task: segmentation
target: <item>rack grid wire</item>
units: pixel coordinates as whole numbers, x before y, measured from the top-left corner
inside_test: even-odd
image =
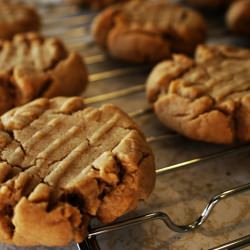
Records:
[[[92,11],[88,11],[56,0],[52,5],[51,1],[38,1],[30,1],[37,6],[43,18],[43,33],[48,36],[56,36],[62,38],[70,49],[80,52],[84,58],[90,72],[90,82],[88,90],[83,95],[87,104],[94,105],[111,102],[121,107],[133,117],[146,134],[156,156],[157,170],[157,180],[155,190],[147,202],[140,205],[137,210],[121,218],[112,225],[99,225],[97,221],[91,226],[88,240],[78,245],[74,243],[62,249],[74,250],[121,249],[195,249],[250,249],[250,198],[249,194],[250,186],[250,159],[249,155],[250,145],[226,146],[207,144],[188,140],[162,126],[155,117],[145,98],[144,85],[147,75],[150,71],[150,67],[131,65],[112,60],[97,47],[91,39],[90,30],[90,24],[96,13]],[[209,43],[225,43],[248,46],[248,41],[234,37],[223,28],[223,18],[219,17],[215,19],[208,15],[209,23]],[[159,220],[165,222],[160,224]],[[185,234],[188,231],[193,231]]]

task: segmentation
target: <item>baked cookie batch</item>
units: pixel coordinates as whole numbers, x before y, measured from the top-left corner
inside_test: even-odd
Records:
[[[195,6],[203,8],[209,8],[213,9],[218,8],[229,8],[227,9],[226,18],[226,22],[229,29],[230,29],[237,34],[241,35],[245,35],[249,36],[250,34],[250,27],[249,29],[250,21],[250,1],[248,0],[185,0],[189,3]]]
[[[109,53],[112,57],[132,63],[154,63],[170,57],[172,53],[176,53],[193,54],[197,45],[202,43],[206,40],[207,26],[206,21],[198,11],[172,3],[166,0],[148,0],[144,1],[136,0],[131,0],[126,3],[113,5],[107,8],[96,17],[92,25],[92,34],[95,41],[100,47]],[[241,35],[250,35],[250,0],[207,0],[187,0],[188,3],[201,7],[216,8],[223,6],[227,6],[231,3],[226,16],[226,21],[229,28],[234,32]]]
[[[122,5],[115,5],[108,8],[99,14],[94,21],[92,29],[94,38],[98,45],[109,52],[113,57],[130,62],[142,63],[145,62],[151,63],[159,61],[165,58],[169,58],[172,53],[183,53],[192,54],[198,44],[205,41],[207,28],[204,18],[197,12],[190,9],[169,3],[164,0],[156,1],[152,0],[142,1],[131,1]]]
[[[137,207],[139,201],[147,199],[155,185],[155,166],[154,155],[143,133],[133,120],[119,108],[109,104],[97,108],[85,106],[83,97],[75,97],[84,91],[88,83],[88,74],[82,55],[68,51],[63,42],[55,38],[48,38],[38,34],[41,24],[41,20],[35,8],[21,4],[2,0],[0,4],[0,161],[0,242],[22,246],[63,246],[71,241],[82,242],[87,235],[88,227],[93,218],[97,218],[104,223],[109,223]],[[97,44],[114,58],[133,63],[159,64],[155,66],[148,78],[146,85],[146,96],[160,121],[168,127],[189,138],[212,143],[227,144],[250,141],[250,50],[224,45],[205,45],[207,30],[206,20],[199,11],[165,0],[66,0],[95,9],[106,8],[97,15],[92,25],[93,38]],[[186,0],[187,3],[200,7],[219,8],[228,8],[226,16],[228,26],[235,34],[250,36],[250,0]]]

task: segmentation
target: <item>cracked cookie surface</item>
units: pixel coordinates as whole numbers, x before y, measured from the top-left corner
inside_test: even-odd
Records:
[[[70,96],[77,95],[84,90],[87,84],[88,80],[87,72],[83,60],[79,54],[68,52],[64,45],[60,40],[53,38],[44,38],[34,33],[27,33],[25,34],[16,35],[11,41],[0,40],[0,112],[1,114],[13,107],[21,105],[39,97]]]
[[[227,13],[227,23],[229,28],[236,33],[242,35],[250,36],[250,0],[239,0],[234,2],[230,7]]]
[[[40,28],[40,18],[37,12],[33,7],[18,3],[11,3],[7,1],[1,1],[0,4],[0,39],[11,39],[14,35],[18,33],[22,33],[32,31],[38,31]]]
[[[203,141],[215,143],[229,144],[237,141],[244,142],[250,141],[250,55],[250,50],[226,46],[212,46],[200,45],[196,51],[195,60],[183,55],[175,55],[172,60],[165,61],[156,66],[147,80],[147,96],[150,102],[153,103],[155,112],[158,117],[165,125],[190,138]]]
[[[41,98],[5,113],[1,118],[0,143],[1,156],[0,169],[0,242],[28,246],[36,245],[55,246],[65,245],[71,241],[81,242],[87,234],[87,227],[91,218],[96,217],[103,222],[110,222],[136,207],[139,200],[145,200],[153,189],[155,180],[155,170],[153,154],[143,135],[129,116],[113,105],[105,105],[99,108],[86,107],[83,100],[79,97],[68,98],[58,97],[53,99]]]
[[[109,52],[113,57],[127,61],[139,63],[146,62],[155,62],[170,57],[172,52],[192,53],[197,45],[205,40],[206,34],[206,22],[200,14],[190,9],[186,8],[160,0],[141,0],[128,2],[129,3],[115,5],[109,7],[99,14],[95,19],[92,26],[92,33],[95,40],[101,47]]]

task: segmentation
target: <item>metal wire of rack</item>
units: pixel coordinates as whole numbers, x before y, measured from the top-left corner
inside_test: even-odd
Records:
[[[46,35],[56,35],[63,38],[70,47],[84,54],[85,50],[94,47],[89,34],[89,25],[94,15],[92,13],[80,10],[74,6],[62,4],[63,3],[48,6],[37,1],[39,9],[42,15],[46,17],[44,26]],[[162,220],[167,227],[176,232],[181,233],[192,231],[202,225],[210,215],[215,205],[226,199],[250,190],[250,182],[227,190],[216,195],[208,202],[201,214],[193,223],[185,225],[179,225],[174,222],[166,212],[158,212],[148,213],[128,219],[124,219],[113,224],[90,228],[88,240],[76,246],[79,250],[87,249],[92,250],[100,249],[96,237],[108,233],[154,220]],[[223,157],[230,156],[244,152],[249,152],[250,145],[239,145],[241,146],[231,147],[209,154],[204,155],[174,164],[168,164],[156,170],[158,176],[199,164]],[[145,88],[143,83],[139,84],[88,97],[84,100],[86,104],[94,104],[100,102],[104,102],[118,98],[130,96],[134,94],[143,92]],[[96,83],[101,81],[114,79],[118,77],[129,76],[149,68],[147,67],[134,67],[122,65],[111,70],[107,70],[91,73],[90,78],[90,83]],[[250,235],[247,235],[210,249],[218,250],[223,249],[241,249],[250,246]],[[85,61],[88,66],[107,62],[108,58],[105,54],[98,52],[90,55],[84,56]],[[152,135],[147,138],[149,143],[166,140],[171,136],[175,137],[179,136],[175,133],[169,132],[166,134],[156,136]],[[136,117],[143,116],[148,113],[152,112],[151,107],[144,107],[130,112],[131,117]],[[50,12],[49,19],[47,17]],[[60,24],[60,29],[57,28]]]

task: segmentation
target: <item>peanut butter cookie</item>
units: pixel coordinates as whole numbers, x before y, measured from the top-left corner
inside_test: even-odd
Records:
[[[197,48],[194,60],[183,55],[175,55],[172,60],[165,61],[157,65],[149,77],[147,84],[147,96],[149,101],[153,103],[155,112],[159,119],[168,127],[192,139],[215,143],[228,144],[238,141],[243,142],[250,141],[250,50],[242,49],[234,47],[222,46],[210,46],[202,45]]]
[[[16,35],[11,41],[0,41],[0,113],[3,113],[13,107],[21,105],[30,101],[37,97],[70,96],[78,94],[83,90],[84,90],[87,84],[87,74],[84,63],[80,55],[75,53],[69,53],[64,46],[62,42],[54,38],[45,38],[33,33]]]
[[[250,0],[241,0],[237,1],[231,5],[227,13],[227,23],[230,29],[236,33],[242,35],[250,36]]]
[[[25,105],[11,110],[1,117],[0,144],[1,155],[0,164],[0,242],[26,246],[38,245],[51,246],[58,246],[65,245],[71,241],[81,242],[86,235],[90,217],[96,217],[103,222],[110,222],[127,212],[134,209],[140,200],[146,199],[154,187],[155,175],[154,157],[143,135],[129,116],[113,105],[105,105],[99,108],[86,107],[81,97],[58,97],[53,99],[41,98]]]
[[[1,1],[0,4],[0,39],[11,39],[15,34],[27,32],[32,31],[38,31],[40,28],[40,18],[37,12],[33,7],[18,3],[10,3],[10,1]]]
[[[192,53],[197,45],[205,40],[206,34],[206,24],[202,16],[198,13],[192,10],[160,0],[146,0],[140,1],[135,0],[124,4],[120,4],[109,7],[99,14],[94,21],[92,28],[93,36],[95,40],[101,47],[109,52],[113,57],[127,61],[139,63],[146,62],[156,62],[168,57],[174,52]]]

